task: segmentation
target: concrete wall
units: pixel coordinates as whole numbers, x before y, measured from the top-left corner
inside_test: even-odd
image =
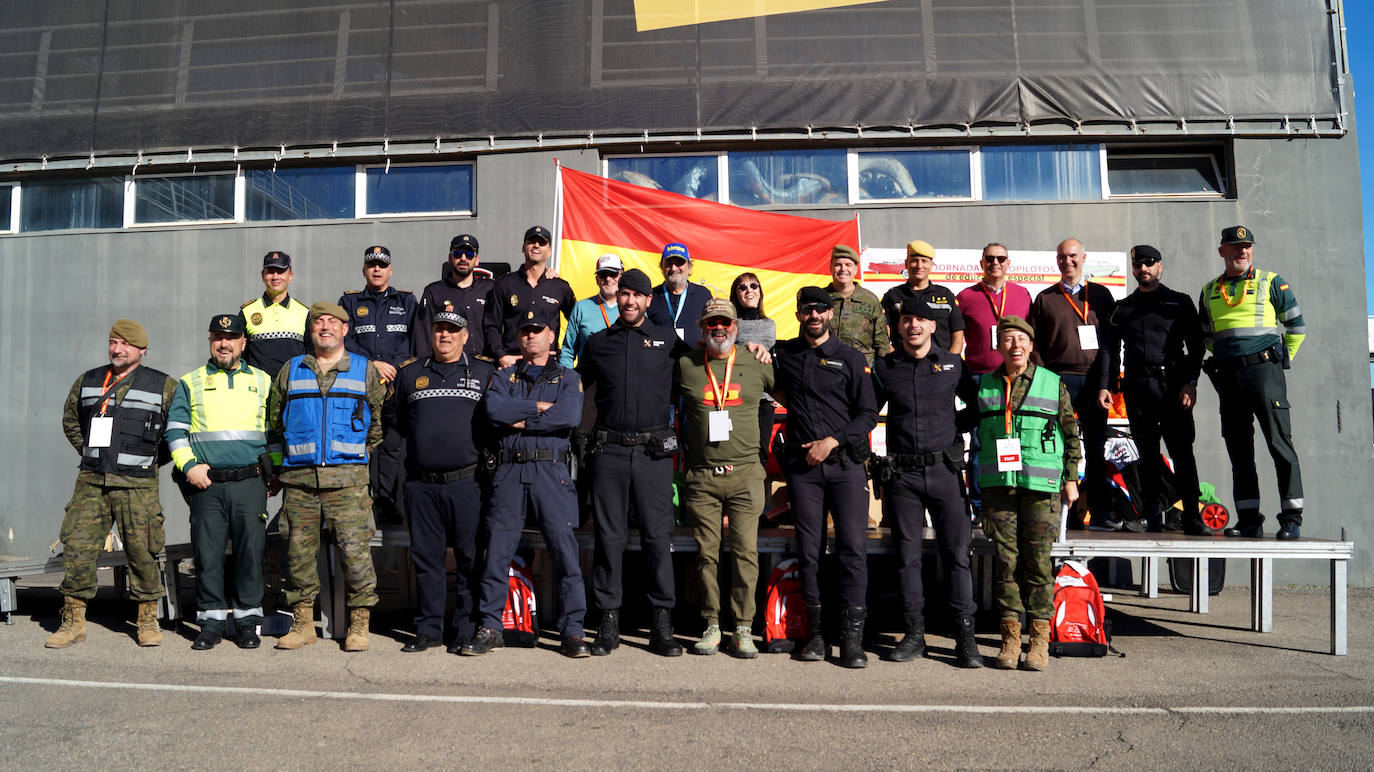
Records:
[[[56,539],[77,461],[58,427],[62,400],[77,374],[104,361],[106,333],[113,318],[133,317],[148,326],[152,345],[145,363],[179,376],[206,358],[204,324],[212,313],[232,310],[261,291],[258,275],[262,253],[274,248],[290,252],[297,266],[293,294],[309,304],[361,286],[360,249],[372,243],[387,244],[396,258],[395,285],[417,291],[436,277],[451,236],[466,231],[480,238],[484,260],[518,261],[519,237],[530,223],[552,224],[553,152],[481,156],[477,168],[477,214],[471,218],[419,218],[301,226],[290,224],[187,227],[0,237],[0,354],[7,365],[0,374],[6,409],[0,413],[0,427],[11,448],[9,463],[0,468],[0,486],[11,493],[0,508],[0,554],[39,555]],[[1241,222],[1258,232],[1257,265],[1282,273],[1295,289],[1309,325],[1310,335],[1289,377],[1296,442],[1303,466],[1307,509],[1304,536],[1336,539],[1342,530],[1360,546],[1349,576],[1353,585],[1374,585],[1369,549],[1374,527],[1364,509],[1374,492],[1369,473],[1373,456],[1366,362],[1364,270],[1357,153],[1354,133],[1340,139],[1236,140],[1234,150],[1238,197],[1234,200],[1099,202],[1062,204],[950,204],[862,210],[864,247],[898,247],[917,237],[941,246],[976,248],[994,239],[1018,249],[1052,249],[1064,236],[1078,236],[1088,249],[1122,251],[1137,243],[1154,243],[1166,256],[1165,284],[1193,295],[1222,268],[1215,246],[1220,228]],[[1203,384],[1197,414],[1202,478],[1215,483],[1224,502],[1231,503],[1229,469],[1219,436],[1215,392]],[[163,487],[169,541],[187,540],[186,509],[172,485]],[[1325,566],[1278,564],[1280,581],[1315,583],[1325,581]],[[1271,461],[1259,459],[1265,513],[1276,512],[1277,497]],[[596,153],[561,151],[557,157],[573,168],[596,171]],[[848,217],[849,209],[805,213],[830,218]],[[1235,583],[1247,576],[1238,564],[1229,578]]]

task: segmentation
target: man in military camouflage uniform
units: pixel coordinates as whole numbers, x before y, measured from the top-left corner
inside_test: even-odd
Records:
[[[856,280],[860,274],[860,259],[856,250],[848,245],[840,244],[833,247],[830,262],[832,281],[826,288],[831,296],[834,312],[828,328],[840,341],[857,349],[864,355],[871,367],[877,357],[885,355],[891,348],[885,315],[878,296],[858,285]]]
[[[138,644],[155,647],[163,642],[157,615],[157,601],[164,595],[157,556],[164,546],[165,537],[158,490],[159,449],[176,381],[159,371],[139,365],[149,346],[145,329],[134,320],[120,319],[111,328],[108,341],[109,365],[91,369],[75,381],[66,399],[62,420],[65,436],[81,457],[78,475],[60,532],[65,576],[60,588],[64,598],[61,627],[44,642],[48,648],[64,648],[85,639],[85,605],[97,592],[96,564],[111,523],[118,525],[131,576],[131,594],[138,606]]]
[[[368,454],[382,442],[381,411],[386,389],[372,363],[361,355],[348,353],[343,346],[348,331],[348,313],[335,303],[316,303],[309,309],[308,324],[313,353],[292,358],[275,377],[269,398],[268,423],[283,446],[282,469],[270,488],[284,487],[283,516],[289,524],[287,601],[296,617],[289,633],[278,640],[277,649],[294,649],[315,642],[314,603],[321,589],[316,565],[322,519],[330,527],[343,559],[350,622],[345,642],[345,651],[367,650],[370,608],[377,603],[376,578],[370,550],[371,535]]]

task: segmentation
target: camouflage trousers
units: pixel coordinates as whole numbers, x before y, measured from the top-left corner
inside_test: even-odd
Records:
[[[164,594],[158,558],[165,545],[164,521],[156,486],[130,488],[101,486],[78,480],[68,504],[60,535],[63,546],[63,564],[65,575],[60,588],[63,595],[89,600],[95,596],[97,589],[97,563],[112,523],[118,525],[130,575],[131,598],[139,602],[160,600]]]
[[[322,522],[330,528],[342,558],[347,596],[345,605],[350,608],[372,607],[379,601],[376,592],[377,581],[369,543],[373,533],[370,521],[372,503],[367,484],[340,488],[309,489],[289,486],[284,489],[282,517],[289,523],[286,602],[292,606],[302,602],[314,602],[320,591],[317,559],[320,548]]]
[[[984,532],[995,545],[995,560],[994,595],[1004,618],[1014,617],[1024,612],[1029,619],[1050,619],[1053,611],[1053,572],[1051,550],[1059,529],[1059,494],[1041,493],[1006,487],[983,488],[982,524]]]

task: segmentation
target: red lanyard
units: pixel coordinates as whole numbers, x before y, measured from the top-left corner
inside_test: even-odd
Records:
[[[712,396],[718,410],[724,410],[729,391],[733,365],[737,351],[733,348],[727,360],[725,372],[724,388],[722,389],[710,367],[710,358],[706,358],[705,365],[712,389]]]
[[[1086,290],[1087,285],[1085,283],[1082,295],[1083,303],[1083,310],[1080,312],[1071,295],[1060,282],[1059,287],[1071,307],[1079,316],[1085,324],[1088,322],[1088,315],[1089,311],[1087,291]]]
[[[1001,302],[1000,306],[994,304],[993,299],[993,294],[985,283],[980,285],[997,320],[1000,321],[1004,311],[1008,293],[1007,293],[1005,284],[1003,285]]]

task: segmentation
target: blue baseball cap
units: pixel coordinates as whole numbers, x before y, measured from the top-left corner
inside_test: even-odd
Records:
[[[690,261],[691,259],[688,249],[684,244],[677,242],[670,242],[663,248],[661,256],[661,263],[675,259],[679,259],[683,261]]]

